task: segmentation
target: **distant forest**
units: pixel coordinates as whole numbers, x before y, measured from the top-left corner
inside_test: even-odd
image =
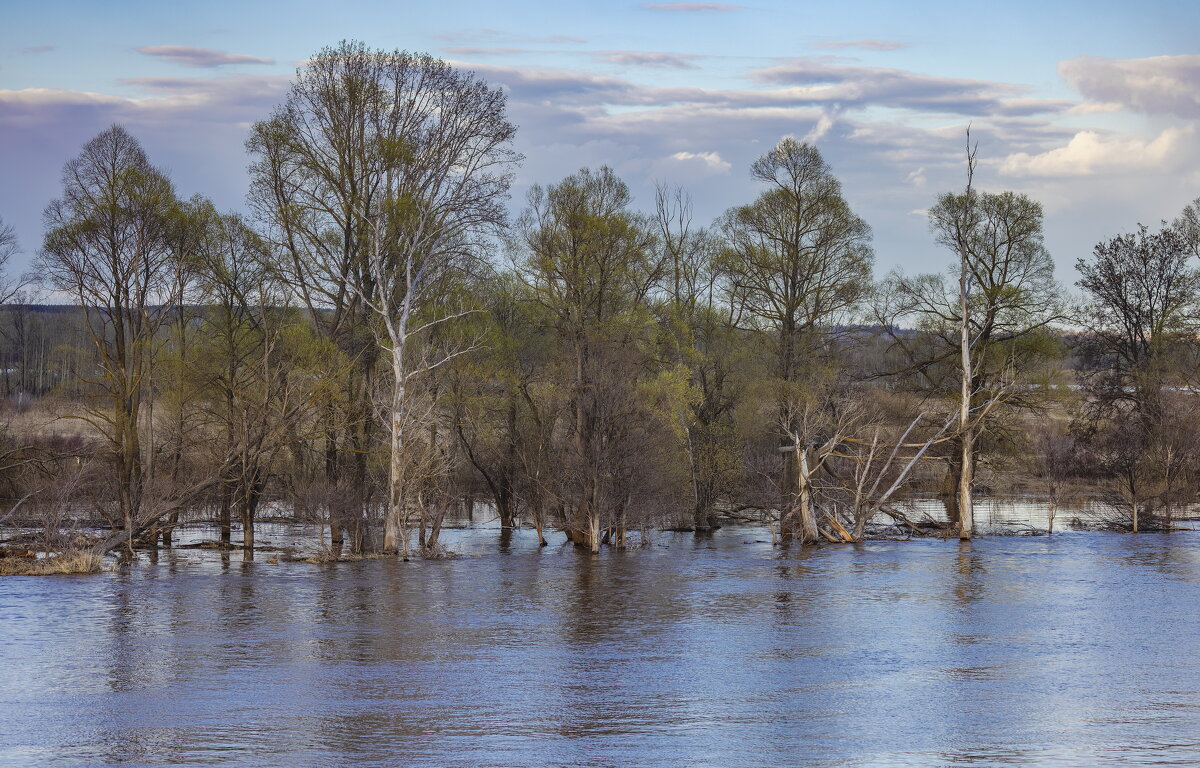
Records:
[[[520,163],[502,89],[436,58],[344,42],[316,53],[297,74],[284,101],[250,130],[248,213],[221,213],[204,196],[183,197],[126,129],[116,124],[89,140],[63,168],[61,195],[44,209],[45,235],[30,277],[8,276],[0,316],[3,411],[0,523],[47,551],[122,551],[171,545],[175,528],[195,519],[214,520],[226,545],[240,528],[244,558],[254,559],[254,521],[266,517],[318,524],[330,558],[389,552],[404,557],[442,557],[441,526],[459,513],[498,518],[502,534],[530,526],[544,543],[556,531],[586,551],[635,545],[656,527],[709,531],[733,519],[766,523],[777,541],[850,542],[873,536],[972,535],[978,495],[1035,495],[1053,511],[1087,501],[1105,510],[1105,525],[1131,531],[1168,530],[1200,494],[1200,199],[1152,227],[1114,221],[1114,235],[1077,259],[1079,302],[1068,300],[1043,241],[1043,207],[1025,194],[975,188],[976,147],[966,135],[962,187],[929,200],[929,237],[947,256],[943,273],[875,275],[871,228],[849,206],[834,171],[813,145],[785,138],[748,168],[761,191],[707,224],[694,221],[688,191],[663,185],[643,209],[610,167],[588,168],[531,189],[513,220],[508,193]],[[944,499],[948,521],[914,520],[901,502],[915,497]],[[0,259],[16,256],[16,235],[0,221]]]

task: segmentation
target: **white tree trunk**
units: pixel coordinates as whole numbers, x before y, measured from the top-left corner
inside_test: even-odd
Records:
[[[812,543],[818,541],[818,532],[812,505],[810,472],[807,446],[797,443],[796,447],[798,466],[798,482],[802,543]]]
[[[958,492],[959,526],[960,539],[970,539],[973,531],[973,505],[971,483],[973,472],[974,430],[972,425],[970,412],[973,378],[972,373],[969,316],[969,274],[966,248],[961,248],[960,303],[961,324],[960,331],[962,378],[959,426],[961,439],[961,463]]]
[[[389,552],[397,552],[405,558],[409,557],[409,541],[404,492],[404,461],[405,381],[403,355],[403,344],[393,336],[392,358],[394,379],[390,418],[389,494],[385,516],[384,549]]]

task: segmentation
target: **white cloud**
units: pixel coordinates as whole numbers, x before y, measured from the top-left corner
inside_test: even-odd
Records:
[[[453,46],[449,46],[443,49],[448,53],[455,55],[474,56],[494,56],[519,55],[539,52],[532,49],[508,47]]]
[[[802,141],[814,144],[826,136],[834,126],[836,121],[836,117],[828,112],[823,112],[820,118],[817,122],[803,138]]]
[[[1194,154],[1194,129],[1189,126],[1168,128],[1153,139],[1107,135],[1094,131],[1081,131],[1075,134],[1066,145],[1035,154],[1020,152],[1011,154],[1000,163],[1000,173],[1014,176],[1037,177],[1060,177],[1087,176],[1126,171],[1148,171],[1161,169]]]
[[[752,71],[751,78],[763,84],[794,86],[785,91],[792,99],[839,105],[845,108],[879,105],[925,112],[955,113],[975,116],[1008,115],[1028,115],[1061,112],[1073,105],[1067,100],[1029,97],[1032,88],[1024,85],[930,75],[907,70],[846,64],[826,57],[804,57]]]
[[[702,105],[725,108],[786,108],[817,105],[836,112],[880,106],[923,113],[958,114],[974,118],[1035,115],[1066,111],[1074,103],[1063,99],[1030,98],[1026,86],[923,75],[903,70],[837,65],[821,59],[804,59],[750,72],[750,77],[764,86],[781,85],[786,87],[711,88],[692,86],[654,86],[588,72],[558,69],[471,64],[471,68],[487,79],[508,86],[515,96],[538,97],[566,106],[633,106]]]
[[[1120,111],[1125,108],[1120,103],[1112,102],[1084,102],[1074,106],[1067,110],[1065,114],[1072,115],[1083,115],[1111,113]]]
[[[443,32],[432,35],[433,38],[450,43],[475,43],[483,41],[490,42],[562,44],[582,44],[588,41],[584,38],[572,35],[558,34],[536,37],[511,33],[494,29],[482,28],[452,32]]]
[[[732,164],[722,159],[719,153],[715,152],[702,152],[696,153],[684,151],[680,151],[671,155],[670,159],[681,162],[690,163],[701,162],[710,171],[716,173],[728,173],[732,167]]]
[[[1046,112],[1073,106],[1069,100],[1040,100],[1032,87],[848,65],[827,59],[779,61],[780,71],[757,70],[743,87],[723,88],[701,78],[672,77],[668,86],[642,71],[618,78],[593,65],[591,71],[478,64],[469,68],[507,92],[510,118],[520,126],[516,148],[527,156],[512,198],[517,208],[529,183],[552,183],[583,165],[611,164],[634,190],[636,206],[652,201],[654,180],[685,185],[694,196],[700,220],[752,199],[762,190],[746,171],[752,161],[785,134],[819,142],[854,208],[876,228],[881,269],[902,262],[914,269],[938,268],[943,255],[932,249],[923,212],[938,191],[962,188],[964,128],[969,119],[983,159],[977,179],[982,189],[1016,188],[1047,204],[1047,233],[1057,238],[1055,253],[1076,253],[1097,241],[1113,223],[1175,216],[1180,200],[1194,198],[1200,165],[1191,128],[1141,138],[1062,127]],[[55,194],[59,168],[89,136],[115,121],[124,122],[145,143],[153,161],[171,169],[182,191],[211,193],[221,206],[239,205],[245,194],[245,156],[241,149],[249,122],[267,117],[282,100],[291,76],[243,76],[231,77],[141,77],[121,81],[135,89],[136,98],[69,91],[0,91],[0,144],[15,148],[13,177],[31,180],[27,185],[0,191],[0,207],[29,238],[37,237],[41,206]],[[1084,126],[1100,102],[1089,102],[1072,123]],[[581,62],[612,51],[577,51]],[[502,46],[509,41],[497,35],[486,39]]]

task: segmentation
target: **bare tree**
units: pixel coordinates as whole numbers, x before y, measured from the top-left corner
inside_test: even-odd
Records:
[[[0,305],[7,304],[29,284],[30,278],[25,276],[15,279],[10,275],[10,261],[21,252],[14,226],[5,224],[2,218],[0,218]]]
[[[1119,498],[1135,532],[1144,527],[1142,511],[1153,509],[1180,474],[1179,462],[1192,453],[1186,436],[1173,427],[1191,407],[1196,332],[1200,329],[1200,271],[1191,265],[1190,243],[1178,228],[1165,226],[1157,233],[1142,225],[1135,233],[1119,236],[1097,245],[1090,260],[1080,259],[1076,265],[1088,300],[1078,321],[1088,330],[1080,349],[1084,365],[1083,379],[1087,400],[1076,428],[1094,463],[1120,486]],[[1172,388],[1182,388],[1181,397],[1172,396]]]
[[[960,268],[958,305],[960,342],[959,346],[961,377],[959,422],[959,439],[960,447],[958,495],[959,529],[961,539],[971,539],[974,517],[972,486],[977,425],[972,423],[971,407],[975,384],[975,369],[971,360],[972,339],[971,334],[970,298],[972,285],[972,247],[980,221],[973,186],[977,147],[970,144],[969,128],[967,134],[967,181],[964,193],[960,198],[945,197],[933,217],[934,226],[940,229],[941,241],[952,248],[959,256]]]
[[[930,226],[938,243],[955,254],[957,262],[951,270],[953,282],[940,275],[909,277],[895,273],[881,292],[880,322],[889,332],[905,363],[898,373],[915,377],[917,387],[930,397],[955,398],[959,414],[955,449],[946,457],[954,487],[948,512],[962,539],[973,536],[973,485],[981,453],[981,438],[999,428],[997,414],[1041,406],[1048,388],[1032,385],[1059,349],[1048,334],[1049,325],[1062,317],[1060,291],[1053,278],[1053,262],[1044,245],[1042,208],[1036,201],[1015,192],[981,193],[974,188],[975,148],[967,139],[968,181],[963,193],[944,193],[930,211]],[[900,329],[907,323],[918,331],[910,336]]]
[[[286,305],[287,293],[269,266],[273,256],[267,244],[237,215],[218,215],[210,206],[204,235],[194,256],[198,297],[205,302],[188,368],[199,395],[199,407],[205,422],[206,442],[214,448],[212,465],[225,467],[218,495],[222,540],[228,544],[233,512],[240,519],[243,535],[243,558],[253,560],[255,520],[272,474],[272,463],[290,439],[292,423],[311,400],[307,372],[291,364],[297,352],[289,347],[287,332],[297,310]]]
[[[360,291],[370,292],[367,253],[371,245],[371,228],[365,214],[378,208],[384,178],[380,144],[368,129],[380,104],[383,59],[354,42],[318,52],[298,73],[284,101],[269,118],[254,125],[246,146],[252,157],[250,202],[266,236],[283,255],[277,267],[307,309],[312,324],[343,358],[322,374],[330,383],[324,405],[320,441],[313,449],[322,463],[332,548],[339,553],[347,532],[357,529],[376,493],[368,462],[380,433],[373,402],[381,373],[381,351],[371,328],[372,311],[360,300]]]
[[[110,443],[118,502],[129,550],[141,517],[147,457],[142,441],[142,418],[155,337],[166,316],[161,307],[175,303],[169,278],[172,253],[169,242],[176,199],[170,180],[150,164],[139,143],[122,127],[116,124],[89,141],[78,156],[67,163],[62,174],[63,196],[50,204],[45,211],[47,233],[39,264],[44,277],[54,289],[70,294],[87,313],[92,340],[100,360],[99,377],[92,382],[100,391],[100,401],[77,416],[97,427]]]
[[[886,436],[880,424],[868,425],[870,438],[845,438],[852,469],[841,478],[841,484],[849,491],[852,526],[851,535],[852,540],[861,540],[867,524],[881,512],[910,525],[907,519],[888,506],[892,500],[908,481],[921,460],[927,458],[931,447],[946,440],[943,436],[957,422],[958,414],[952,415],[944,421],[939,429],[922,442],[907,442],[927,419],[927,414],[919,413],[900,434],[890,439]],[[900,455],[911,450],[911,455]]]
[[[309,306],[326,305],[345,315],[344,323],[368,323],[346,307],[362,307],[380,330],[376,340],[390,359],[391,395],[387,410],[390,461],[384,548],[408,554],[405,443],[416,426],[406,405],[413,378],[441,364],[459,351],[424,356],[413,340],[462,312],[444,304],[447,282],[480,252],[481,240],[505,221],[504,202],[518,156],[510,147],[516,128],[505,118],[505,94],[472,75],[426,55],[369,50],[360,43],[344,42],[311,58],[273,120],[258,125],[250,146],[261,158],[256,170],[258,194],[291,258],[298,287]]]

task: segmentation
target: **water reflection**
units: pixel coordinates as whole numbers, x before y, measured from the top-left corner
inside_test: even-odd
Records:
[[[555,545],[540,549],[532,532],[515,530],[498,553],[499,530],[448,531],[448,544],[466,557],[436,562],[369,561],[321,565],[233,561],[227,553],[177,550],[96,579],[0,579],[0,765],[209,764],[484,766],[1062,765],[1200,763],[1200,661],[1196,657],[1200,534],[1126,536],[1097,534],[945,541],[873,542],[855,546],[771,548],[758,530],[723,529],[705,538],[663,533],[647,548],[589,556]]]
[[[985,570],[983,557],[973,549],[973,540],[959,540],[957,544],[958,550],[954,560],[953,577],[953,593],[960,607],[968,607],[970,603],[978,599],[982,596],[986,580]]]

